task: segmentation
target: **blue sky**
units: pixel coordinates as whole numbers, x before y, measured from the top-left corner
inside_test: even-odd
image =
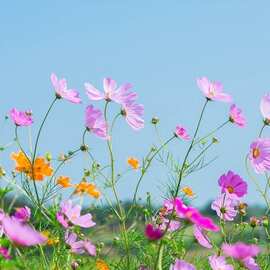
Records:
[[[84,105],[77,106],[63,102],[58,104],[46,125],[46,133],[42,136],[40,154],[50,150],[57,154],[79,145],[83,128],[83,108],[89,103],[84,93],[83,83],[88,81],[101,88],[103,77],[110,76],[120,83],[131,82],[139,95],[139,101],[145,105],[146,128],[138,134],[129,129],[124,122],[118,124],[115,146],[118,161],[125,167],[125,159],[131,155],[141,158],[151,143],[156,142],[156,138],[149,122],[152,116],[158,116],[161,120],[161,132],[165,139],[170,135],[176,124],[182,123],[192,130],[204,100],[196,85],[195,78],[207,75],[210,79],[222,81],[226,91],[234,96],[234,100],[244,111],[248,120],[248,127],[243,130],[233,127],[227,127],[218,137],[221,142],[210,154],[209,158],[219,155],[219,159],[202,172],[193,175],[183,184],[191,185],[198,196],[194,203],[200,206],[218,194],[217,178],[230,168],[241,175],[251,184],[247,201],[253,203],[261,201],[253,185],[247,177],[244,166],[244,157],[248,150],[250,141],[256,137],[261,124],[261,118],[258,107],[261,96],[270,91],[269,60],[270,37],[269,32],[269,1],[239,1],[176,1],[141,1],[107,1],[103,0],[49,1],[6,1],[1,4],[0,13],[0,77],[1,83],[0,112],[3,116],[13,106],[23,109],[30,108],[34,111],[36,126],[54,96],[49,79],[51,71],[67,78],[70,86],[76,87],[84,98]],[[167,180],[166,174],[161,166],[155,165],[144,180],[141,196],[148,191],[152,191],[155,201],[159,200],[160,189]],[[202,129],[205,131],[216,126],[225,120],[228,109],[227,105],[220,103],[212,103],[207,110]],[[79,179],[81,173],[80,168],[86,164],[86,160],[78,158],[61,172],[70,174],[74,179]],[[132,176],[125,178],[120,184],[119,188],[122,199],[130,197],[132,188],[135,184],[135,178]],[[100,159],[106,158],[104,143],[95,138],[87,137],[88,143]],[[185,144],[178,142],[170,146],[180,159],[185,151]],[[13,134],[12,125],[6,124],[2,131],[4,140]],[[7,163],[6,156],[2,156],[2,162]],[[26,131],[21,130],[21,136],[27,135]],[[265,136],[270,133],[266,129]]]

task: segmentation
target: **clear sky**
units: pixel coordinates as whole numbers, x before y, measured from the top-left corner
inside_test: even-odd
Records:
[[[37,125],[53,97],[53,92],[49,79],[51,71],[67,78],[70,86],[78,88],[84,99],[84,105],[78,106],[63,102],[58,104],[46,125],[46,131],[41,140],[42,146],[40,154],[50,150],[55,154],[78,146],[83,129],[83,108],[89,103],[84,93],[83,82],[88,81],[101,88],[103,77],[110,76],[120,83],[131,82],[139,95],[139,101],[145,105],[146,128],[139,133],[134,133],[124,122],[118,124],[115,146],[118,161],[125,167],[126,158],[131,155],[141,158],[147,151],[148,145],[156,141],[151,125],[148,125],[152,116],[158,116],[161,120],[161,132],[165,139],[170,135],[176,124],[183,123],[191,132],[204,100],[196,85],[195,78],[207,75],[210,79],[222,81],[226,91],[233,95],[235,101],[244,111],[248,119],[248,127],[243,130],[233,127],[228,127],[218,136],[221,142],[210,154],[209,158],[219,155],[219,159],[202,172],[192,175],[184,184],[191,185],[198,196],[194,204],[201,205],[218,194],[217,180],[220,175],[230,169],[242,175],[250,183],[248,203],[260,202],[260,199],[245,172],[243,161],[251,140],[256,137],[261,126],[261,117],[259,111],[259,102],[262,95],[270,91],[270,69],[269,1],[234,0],[220,1],[200,1],[122,0],[32,1],[16,1],[2,1],[0,9],[0,79],[1,83],[0,112],[3,116],[13,106],[23,109],[32,108]],[[141,196],[147,191],[151,191],[158,202],[161,187],[167,182],[166,173],[161,173],[162,167],[155,165],[144,180]],[[227,116],[228,106],[221,103],[212,103],[207,110],[203,126],[204,131],[222,123]],[[119,187],[122,198],[130,197],[132,188],[135,184],[135,178],[131,176],[122,180]],[[68,173],[77,180],[82,173],[78,170],[87,162],[79,158],[61,172]],[[104,143],[95,138],[87,137],[87,142],[100,158],[106,157]],[[186,145],[178,141],[171,146],[181,161]],[[13,134],[12,125],[6,124],[3,131],[2,141]],[[21,130],[21,136],[27,135],[26,130]],[[2,162],[6,163],[6,156],[2,156]],[[270,134],[267,129],[265,135]]]

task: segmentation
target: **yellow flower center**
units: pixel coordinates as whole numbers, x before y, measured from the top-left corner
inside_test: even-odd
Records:
[[[260,150],[258,148],[254,148],[252,154],[254,159],[258,158],[260,155]]]
[[[232,186],[229,186],[228,185],[227,190],[231,195],[234,191],[234,188]]]

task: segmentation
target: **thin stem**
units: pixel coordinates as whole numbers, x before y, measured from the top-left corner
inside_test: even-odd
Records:
[[[267,125],[266,126],[265,122],[260,130],[259,135],[259,139],[261,137],[264,130],[264,129]]]

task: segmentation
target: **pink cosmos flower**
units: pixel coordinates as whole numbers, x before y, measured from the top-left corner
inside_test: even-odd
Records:
[[[237,213],[236,207],[239,202],[238,197],[229,195],[227,193],[223,193],[211,204],[211,208],[216,211],[217,215],[223,220],[228,221],[233,221]]]
[[[259,173],[263,173],[266,171],[270,170],[270,139],[268,138],[259,138],[254,141],[251,144],[250,148],[249,159],[256,173],[261,174]]]
[[[11,258],[12,258],[8,249],[8,248],[0,246],[0,254],[7,260],[11,260]]]
[[[203,229],[210,231],[219,231],[219,227],[211,220],[213,219],[204,216],[196,209],[192,207],[188,206],[185,205],[180,198],[176,198],[175,201],[175,206],[176,214],[180,217],[178,218],[183,218],[188,220],[194,224],[202,228]]]
[[[213,247],[209,238],[208,237],[204,232],[202,228],[196,225],[194,225],[193,228],[193,234],[194,236],[197,240],[200,245],[208,249],[211,249]]]
[[[186,140],[190,140],[190,136],[187,132],[187,131],[183,126],[179,125],[177,126],[176,127],[175,135],[180,138],[183,138],[181,139],[188,141]]]
[[[137,94],[133,92],[128,91],[132,88],[132,84],[126,83],[122,85],[118,88],[116,82],[110,78],[104,78],[103,83],[104,92],[103,93],[96,89],[94,86],[89,83],[85,83],[86,93],[90,100],[94,100],[96,101],[105,99],[107,102],[112,101],[113,101],[120,104],[124,104],[127,102],[133,102],[137,98]]]
[[[9,115],[12,120],[15,124],[15,125],[20,126],[30,126],[33,122],[32,116],[26,112],[20,111],[15,108],[14,108],[10,110]]]
[[[88,130],[96,135],[101,138],[107,140],[109,139],[108,131],[108,127],[106,122],[102,113],[99,109],[96,109],[92,106],[94,105],[88,105],[85,112],[85,124]]]
[[[260,252],[260,248],[256,245],[248,245],[244,243],[239,242],[232,245],[228,244],[224,244],[222,245],[222,249],[225,255],[233,258],[240,261],[241,262],[250,270],[258,270],[260,269],[253,258],[253,257],[258,255]]]
[[[122,105],[122,109],[121,113],[125,118],[127,122],[133,129],[137,131],[143,128],[144,126],[144,121],[142,118],[142,117],[144,113],[144,106],[141,104],[137,104],[133,102],[127,102],[123,104]]]
[[[157,227],[155,227],[151,224],[147,224],[145,230],[145,235],[149,240],[153,241],[161,239],[163,237],[163,233],[161,229]]]
[[[30,207],[29,209],[26,205],[25,207],[17,208],[15,213],[14,216],[17,220],[22,222],[25,223],[29,221],[31,216],[31,212]]]
[[[232,123],[234,123],[240,127],[245,127],[246,125],[246,119],[244,115],[243,114],[241,109],[235,106],[237,105],[233,104],[230,108],[229,119]]]
[[[227,264],[225,257],[221,256],[220,257],[216,255],[214,255],[209,257],[209,263],[212,269],[213,270],[234,270],[233,266],[229,264]]]
[[[67,100],[73,103],[77,104],[81,103],[81,99],[80,99],[78,91],[74,89],[68,89],[67,87],[67,83],[66,79],[58,79],[56,75],[53,72],[51,75],[51,82],[53,86],[55,91],[58,98],[62,98]]]
[[[91,241],[87,240],[81,240],[77,241],[77,235],[74,233],[70,233],[67,231],[65,235],[65,242],[70,246],[71,250],[72,253],[81,254],[87,253],[92,256],[96,256],[96,249],[95,245],[92,244]]]
[[[222,189],[222,193],[227,192],[230,194],[234,194],[238,196],[238,197],[242,197],[247,194],[247,183],[238,175],[231,171],[228,171],[228,173],[221,176],[218,181],[219,185]]]
[[[260,107],[261,113],[264,119],[266,120],[270,120],[270,93],[263,96],[263,98],[261,100]]]
[[[4,230],[4,234],[14,243],[18,245],[25,246],[32,246],[45,243],[48,239],[34,229],[29,225],[21,222],[14,217],[5,216],[2,220],[2,225]]]
[[[232,103],[232,98],[230,95],[223,92],[223,85],[219,82],[212,82],[207,79],[209,78],[203,77],[198,79],[197,80],[197,84],[198,86],[205,96],[207,98],[210,100],[226,102],[230,103],[231,101]]]
[[[71,227],[70,226],[70,224],[76,225],[81,227],[84,228],[89,228],[94,226],[97,224],[92,220],[92,216],[90,213],[83,215],[81,215],[81,207],[82,206],[78,205],[73,206],[71,200],[69,200],[61,203],[61,208],[60,212],[58,212],[56,217],[57,217],[58,222],[65,228]]]
[[[186,262],[182,260],[176,259],[175,264],[173,264],[170,266],[170,270],[196,270],[196,269],[193,265]]]

